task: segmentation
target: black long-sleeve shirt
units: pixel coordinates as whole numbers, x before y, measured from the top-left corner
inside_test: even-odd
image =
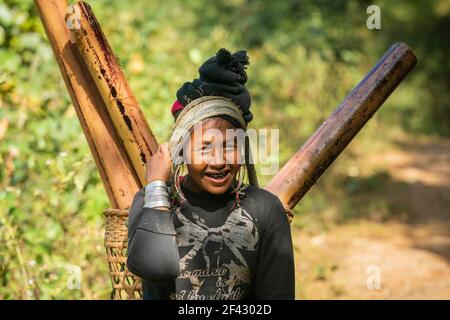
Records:
[[[165,299],[170,298],[179,300],[212,299],[294,299],[294,289],[295,285],[293,252],[290,228],[284,209],[278,197],[261,188],[248,186],[241,200],[241,206],[232,209],[234,198],[230,192],[220,195],[193,192],[183,187],[183,192],[188,200],[182,207],[166,211],[156,209],[144,208],[144,188],[137,193],[131,206],[128,224],[129,234],[128,266],[129,270],[143,279],[144,299]]]

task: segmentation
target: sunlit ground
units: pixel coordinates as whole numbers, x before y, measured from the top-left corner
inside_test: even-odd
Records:
[[[361,154],[353,164],[348,178],[358,184],[365,184],[339,201],[353,203],[339,213],[333,212],[315,218],[313,212],[305,214],[310,222],[300,221],[303,217],[298,217],[293,229],[296,259],[297,299],[450,299],[450,140],[440,139],[421,139],[403,138],[380,152]],[[336,215],[350,216],[336,224]],[[317,222],[324,224],[323,230],[317,229]]]

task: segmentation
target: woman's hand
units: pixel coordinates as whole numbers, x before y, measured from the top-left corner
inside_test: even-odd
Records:
[[[170,154],[167,142],[160,145],[159,146],[157,151],[151,158],[147,163],[146,168],[146,180],[147,184],[155,180],[162,180],[168,183],[171,177],[172,160]]]

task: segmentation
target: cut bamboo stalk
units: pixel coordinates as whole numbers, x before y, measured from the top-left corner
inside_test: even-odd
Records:
[[[126,149],[135,170],[142,184],[145,185],[145,166],[148,160],[157,150],[158,144],[143,114],[139,105],[130,88],[115,56],[92,10],[88,4],[82,1],[69,7],[66,19],[68,23],[72,37],[95,84],[105,104],[119,136]]]
[[[142,186],[138,177],[115,131],[102,99],[92,82],[91,78],[80,61],[78,51],[71,43],[68,29],[64,19],[68,4],[66,0],[35,0],[35,5],[38,11],[51,45],[80,122],[98,169],[112,208],[125,209],[129,207],[135,194]]]
[[[406,44],[398,43],[392,46],[379,61],[376,65],[342,102],[337,109],[318,129],[283,167],[269,183],[265,189],[277,195],[285,206],[289,209],[293,209],[296,205],[343,150],[364,125],[373,115],[414,66],[417,62],[416,56]]]

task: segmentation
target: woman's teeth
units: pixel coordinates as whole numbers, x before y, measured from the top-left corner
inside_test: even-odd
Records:
[[[221,179],[225,177],[228,173],[229,172],[224,172],[222,173],[206,173],[206,175],[212,178],[217,179]]]

